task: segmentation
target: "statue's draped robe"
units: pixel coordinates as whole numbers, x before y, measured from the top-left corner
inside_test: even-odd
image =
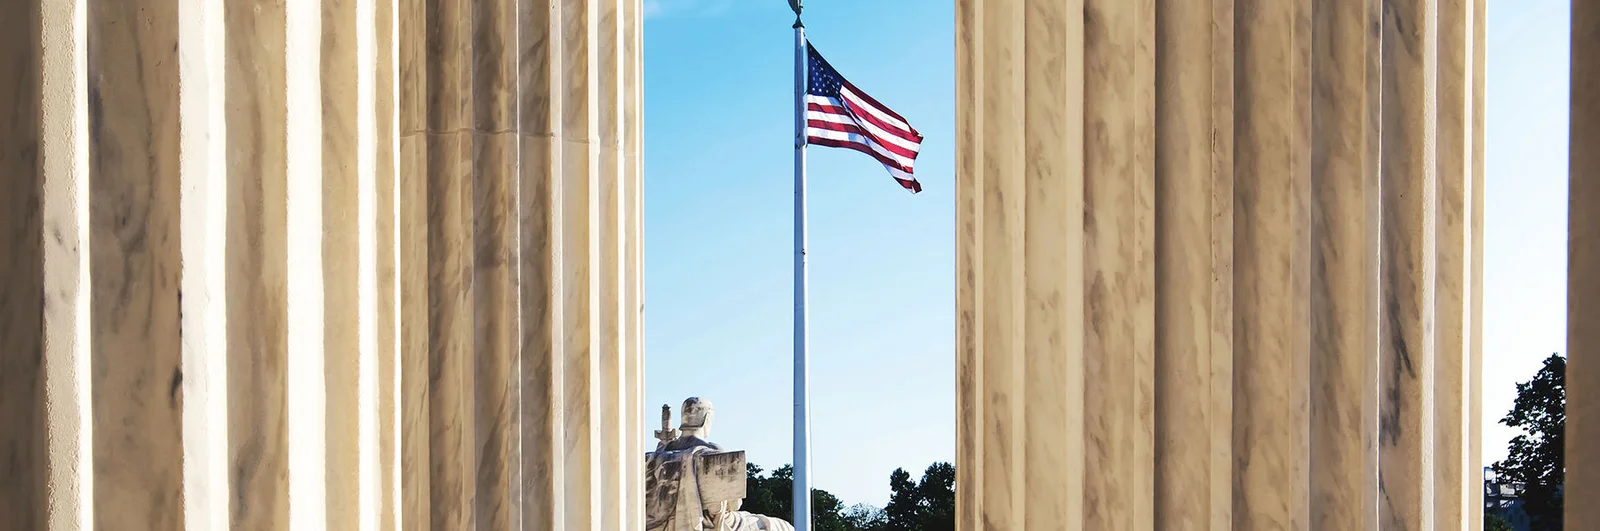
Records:
[[[678,531],[672,526],[675,520],[692,519],[696,524],[692,529],[700,529],[704,512],[699,491],[693,456],[715,450],[706,446],[698,446],[687,450],[663,451],[647,454],[646,473],[647,512],[646,531]]]
[[[741,511],[737,511],[729,514],[725,521],[725,531],[793,531],[793,527],[787,522],[780,519],[761,515],[757,515]]]
[[[718,451],[717,447],[708,444],[677,450],[675,445],[668,445],[661,451],[647,454],[646,473],[646,531],[710,530],[711,522],[705,517],[708,508],[703,506],[699,484],[698,455]],[[793,531],[792,525],[779,519],[740,511],[729,511],[723,517],[724,531]],[[709,508],[720,513],[723,507]],[[692,525],[683,525],[678,522],[685,522]]]

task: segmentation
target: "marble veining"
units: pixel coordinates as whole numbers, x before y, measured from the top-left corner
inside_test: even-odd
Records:
[[[1314,268],[1312,278],[1312,370],[1311,527],[1319,529],[1375,528],[1377,425],[1373,420],[1377,406],[1377,338],[1378,176],[1377,168],[1379,87],[1377,74],[1380,36],[1368,30],[1381,14],[1369,3],[1347,3],[1315,13],[1313,31],[1329,36],[1313,40],[1313,106],[1316,143],[1323,148],[1313,152],[1312,171],[1314,206]]]
[[[88,2],[89,213],[90,231],[90,353],[95,527],[104,528],[111,524],[176,530],[183,526],[181,396],[172,398],[170,382],[180,365],[178,296],[181,255],[177,236],[179,216],[177,53],[177,6],[144,1],[93,1]]]
[[[58,296],[46,287],[44,209],[46,177],[41,154],[42,108],[25,103],[42,101],[44,61],[33,50],[42,33],[38,2],[13,2],[0,8],[0,62],[14,72],[8,80],[0,81],[0,99],[10,109],[0,121],[0,175],[5,175],[6,193],[0,194],[0,258],[0,359],[0,427],[0,477],[14,478],[0,485],[0,514],[11,516],[0,523],[0,529],[21,531],[46,528],[49,479],[49,425],[46,392],[46,313],[54,307],[71,307],[72,299]],[[58,227],[53,227],[52,245],[61,245]]]
[[[1437,212],[1436,338],[1435,377],[1435,449],[1433,519],[1437,523],[1469,520],[1472,506],[1480,505],[1481,469],[1475,462],[1469,463],[1470,411],[1467,400],[1471,377],[1471,287],[1472,195],[1471,163],[1472,97],[1471,70],[1476,67],[1471,58],[1473,25],[1471,0],[1436,0],[1438,43],[1437,113],[1438,121],[1436,152],[1438,201]]]
[[[1476,238],[1434,238],[1431,210],[1380,210],[1380,185],[1379,151],[1418,160],[1438,114],[1380,114],[1381,81],[1381,15],[1419,2],[1281,3],[1252,0],[1118,4],[1078,2],[957,2],[957,243],[958,519],[964,528],[1051,527],[1372,528],[1385,499],[1412,487],[1400,479],[1411,472],[1465,481],[1428,454],[1380,449],[1380,434],[1404,448],[1421,448],[1439,428],[1417,408],[1431,401],[1434,288],[1479,305],[1465,280],[1433,288],[1439,253],[1480,254]],[[1468,44],[1419,44],[1390,48],[1420,56],[1465,52]],[[1427,205],[1433,196],[1409,189],[1392,204]],[[1383,382],[1400,396],[1412,409],[1384,408]],[[1407,31],[1432,31],[1413,16],[1400,25]],[[1450,392],[1465,405],[1478,399],[1465,387]],[[1420,184],[1421,165],[1395,171]],[[1380,454],[1395,462],[1384,479],[1378,475]],[[1393,348],[1389,328],[1399,329],[1404,349]],[[1422,514],[1422,497],[1401,502]],[[1461,158],[1478,173],[1476,151]],[[1464,31],[1477,23],[1444,18]],[[1153,68],[1136,58],[1152,50]],[[1465,215],[1451,224],[1471,231]],[[1431,71],[1419,61],[1409,72]]]
[[[1435,426],[1434,407],[1435,314],[1437,183],[1436,163],[1437,81],[1437,31],[1433,16],[1435,4],[1427,0],[1386,2],[1384,16],[1382,140],[1382,252],[1380,324],[1379,525],[1384,529],[1429,529],[1433,527]]]
[[[220,127],[227,211],[221,252],[227,339],[204,347],[228,365],[226,384],[200,387],[182,359],[179,277],[183,274],[181,183],[179,124],[212,123],[187,113],[207,94],[179,80],[179,10],[152,0],[80,0],[88,19],[82,93],[40,93],[42,25],[60,23],[33,1],[1,9],[0,59],[26,72],[0,84],[0,101],[22,101],[0,123],[0,166],[28,176],[54,155],[29,134],[70,129],[88,145],[87,247],[77,252],[66,213],[10,208],[0,218],[7,282],[0,287],[5,351],[2,422],[44,427],[27,433],[73,433],[39,384],[41,370],[73,361],[41,350],[44,321],[66,323],[79,289],[87,289],[89,379],[74,387],[94,413],[92,453],[36,436],[0,436],[0,465],[34,486],[76,481],[41,464],[78,463],[94,476],[92,526],[176,529],[208,503],[183,500],[187,448],[226,436],[229,524],[242,529],[287,529],[290,474],[311,474],[332,527],[376,515],[384,527],[609,529],[642,522],[641,318],[640,3],[431,0],[321,0],[319,34],[291,29],[282,0],[221,5],[223,39],[186,41],[223,59],[185,64],[183,72],[223,80]],[[1434,445],[1482,428],[1455,416],[1478,416],[1481,311],[1483,0],[1366,2],[956,1],[958,514],[963,530],[1071,527],[1257,529],[1425,528],[1478,512],[1455,512],[1453,483],[1474,470],[1482,448]],[[289,412],[289,332],[326,351],[325,412]],[[1572,430],[1587,434],[1583,357],[1588,276],[1572,274]],[[289,160],[321,209],[323,238],[303,244],[287,233]],[[328,424],[326,460],[289,461],[287,433]],[[60,499],[0,486],[0,511],[43,519]],[[184,426],[184,410],[203,407],[216,389],[228,399],[226,430]],[[323,320],[289,319],[289,281],[316,289]],[[44,266],[47,253],[87,252],[90,284]],[[1,201],[72,205],[41,178]],[[1572,268],[1583,269],[1591,220],[1574,208]],[[347,444],[372,406],[384,441],[374,447]],[[288,266],[316,251],[321,279],[289,278]],[[1574,452],[1569,487],[1576,494],[1598,482]],[[290,83],[297,99],[315,85],[321,113],[288,108]],[[1585,200],[1585,160],[1575,152],[1573,201]],[[377,370],[379,400],[365,401],[355,383]],[[1587,133],[1587,100],[1575,100],[1574,139]],[[289,60],[286,44],[318,50],[317,62]],[[356,209],[370,171],[377,209]],[[374,482],[358,481],[362,463],[381,462]],[[83,108],[85,123],[41,110],[68,108]],[[344,30],[376,21],[371,41]],[[373,305],[355,286],[377,278]],[[377,330],[375,346],[358,340],[357,330]],[[1579,28],[1600,18],[1579,9]]]

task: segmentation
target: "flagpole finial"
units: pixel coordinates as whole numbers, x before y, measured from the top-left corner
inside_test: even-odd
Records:
[[[793,26],[795,28],[800,28],[804,27],[802,20],[801,22],[802,4],[802,0],[788,0],[789,5],[796,15],[796,20]]]

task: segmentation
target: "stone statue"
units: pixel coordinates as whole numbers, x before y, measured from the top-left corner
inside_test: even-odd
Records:
[[[656,451],[659,452],[663,450],[666,444],[678,438],[679,430],[670,428],[671,410],[669,405],[664,404],[662,408],[661,425],[661,429],[656,431],[655,435],[659,442]]]
[[[713,411],[711,403],[706,400],[695,397],[691,397],[683,403],[680,416],[681,422],[676,440],[665,442],[663,451],[679,451],[688,450],[699,447],[707,447],[714,451],[721,450],[718,446],[708,441],[703,437],[709,437],[711,418]]]
[[[793,531],[792,525],[780,519],[739,511],[743,499],[746,471],[743,451],[724,451],[717,445],[708,441],[713,413],[711,401],[693,397],[683,403],[679,430],[670,429],[670,406],[663,405],[662,428],[655,432],[658,443],[656,451],[646,455],[646,531]]]

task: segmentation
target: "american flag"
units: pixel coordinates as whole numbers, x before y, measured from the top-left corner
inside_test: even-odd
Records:
[[[806,99],[807,143],[814,145],[852,149],[870,155],[883,164],[900,185],[914,193],[922,191],[913,174],[913,167],[923,137],[902,117],[863,92],[842,77],[811,45],[807,43],[809,73]]]

